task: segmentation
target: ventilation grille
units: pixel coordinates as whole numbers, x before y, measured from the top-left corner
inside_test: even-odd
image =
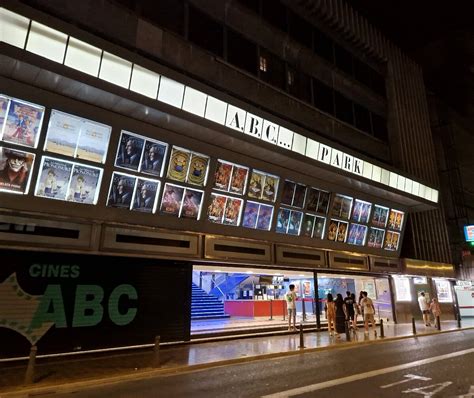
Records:
[[[317,250],[309,248],[301,248],[288,246],[284,246],[278,245],[276,248],[276,260],[277,264],[282,265],[297,265],[312,268],[316,268],[325,267],[326,265],[324,252],[320,250]]]
[[[272,262],[271,248],[272,248],[271,244],[261,243],[257,243],[253,241],[231,238],[223,238],[210,236],[206,236],[205,241],[205,257],[209,259],[214,259],[242,261],[248,261],[261,263],[263,262],[268,264]]]
[[[401,265],[399,259],[386,258],[370,257],[370,266],[371,270],[381,272],[400,272],[401,270]]]
[[[330,267],[333,268],[349,269],[364,270],[369,270],[368,263],[368,258],[364,256],[357,256],[345,255],[340,253],[330,252],[329,255]]]

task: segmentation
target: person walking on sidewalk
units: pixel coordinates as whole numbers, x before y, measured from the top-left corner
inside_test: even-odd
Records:
[[[294,283],[289,285],[289,290],[286,294],[285,296],[287,304],[288,316],[288,320],[289,324],[288,329],[289,331],[294,330],[296,330],[296,305],[297,295],[295,291],[295,287]],[[293,320],[293,327],[291,326],[292,322]]]
[[[433,298],[430,305],[430,310],[434,317],[435,327],[437,328],[439,327],[438,322],[438,317],[440,317],[441,313],[441,311],[439,303],[437,299],[435,298]]]
[[[365,334],[368,335],[369,333],[369,322],[374,329],[375,337],[377,334],[375,327],[375,318],[374,320],[375,308],[372,299],[369,298],[367,293],[368,292],[364,291],[362,292],[363,298],[361,301],[361,306],[364,318]]]
[[[359,304],[357,302],[356,298],[355,293],[352,293],[351,295],[353,302],[354,317],[353,324],[353,329],[355,333],[358,328],[357,323],[358,314],[359,315],[361,311],[360,308]]]
[[[350,322],[350,324],[355,331],[356,326],[354,322],[355,317],[355,313],[354,306],[355,302],[353,296],[355,297],[350,291],[346,291],[346,295],[347,295],[344,299],[345,308],[347,316],[347,317],[346,321]]]
[[[423,319],[425,326],[431,326],[430,321],[430,305],[427,298],[426,297],[424,292],[422,291],[419,296],[418,299],[419,306],[422,313]]]
[[[328,293],[327,296],[327,301],[325,305],[326,319],[327,317],[329,335],[332,336],[333,334],[333,329],[335,333],[336,310],[336,307],[333,298],[332,294]]]
[[[347,316],[346,307],[342,295],[338,293],[335,302],[335,306],[336,310],[335,317],[336,323],[335,321],[336,327],[336,338],[340,338],[340,334],[345,332],[345,324]]]

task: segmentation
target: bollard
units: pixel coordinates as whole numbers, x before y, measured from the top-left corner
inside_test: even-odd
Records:
[[[299,336],[300,340],[299,347],[300,349],[304,349],[305,348],[304,343],[303,326],[302,322],[301,324],[300,322],[300,334]]]
[[[459,311],[458,313],[457,320],[458,328],[459,328],[463,327],[461,325],[461,317]]]
[[[274,300],[270,299],[270,319],[269,319],[270,321],[273,320],[273,314],[272,301]]]
[[[380,337],[382,338],[386,337],[384,335],[384,328],[383,319],[380,319]]]
[[[412,317],[412,325],[413,335],[416,335],[416,330],[415,319],[416,318]]]
[[[155,338],[154,349],[153,363],[153,367],[159,367],[160,365],[160,336],[156,336]]]
[[[306,313],[305,304],[305,300],[303,297],[302,302],[302,309],[303,317],[303,321],[306,321]]]
[[[440,316],[437,316],[436,319],[437,328],[440,332],[441,331]]]
[[[29,385],[33,384],[34,380],[35,366],[36,359],[37,347],[36,345],[32,345],[30,351],[29,359],[25,376],[24,385]]]
[[[349,321],[345,321],[345,329],[346,339],[347,341],[351,341],[350,331],[349,326]]]

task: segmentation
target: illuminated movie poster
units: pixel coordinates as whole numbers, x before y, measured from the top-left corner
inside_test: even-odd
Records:
[[[170,158],[167,177],[176,181],[185,182],[189,166],[190,152],[186,150],[177,147],[173,147]]]
[[[300,232],[303,213],[298,211],[291,211],[288,227],[288,229],[287,233],[293,235],[299,235]]]
[[[164,188],[160,210],[165,213],[172,215],[179,216],[184,194],[184,187],[179,186],[172,184],[167,183]]]
[[[241,195],[245,194],[245,189],[248,176],[249,169],[245,167],[241,166],[234,165],[232,173],[231,183],[230,188],[230,192]]]
[[[293,182],[288,180],[285,180],[283,186],[281,200],[281,204],[285,204],[286,205],[291,206],[293,202],[294,193],[295,191],[296,183]]]
[[[233,166],[233,164],[219,160],[218,159],[216,171],[214,177],[214,188],[220,190],[228,191],[230,183]]]
[[[396,232],[388,231],[387,230],[385,237],[384,249],[387,250],[392,251],[396,251],[398,248],[400,234]]]
[[[44,150],[46,151],[58,153],[67,156],[74,157],[76,151],[77,143],[81,128],[82,122],[80,118],[55,110],[52,110],[48,127]]]
[[[313,235],[313,238],[323,239],[324,235],[324,231],[326,219],[323,217],[319,217],[317,216],[316,218]]]
[[[133,176],[125,174],[114,172],[112,178],[107,202],[107,206],[119,208],[123,208],[130,209],[132,205],[132,201],[135,189],[136,182],[137,178]]]
[[[262,204],[260,204],[256,228],[262,230],[266,230],[266,231],[270,230],[271,226],[272,219],[273,213],[273,206],[266,205]]]
[[[144,151],[140,168],[140,172],[156,176],[161,177],[163,173],[163,168],[165,161],[168,145],[162,142],[149,139],[146,139],[144,146]]]
[[[193,153],[191,157],[189,170],[187,176],[187,182],[194,185],[203,186],[205,185],[206,181],[209,159],[209,157],[199,154]]]
[[[132,170],[137,171],[139,167],[141,159],[145,141],[144,137],[139,136],[122,130],[120,138],[115,162],[115,166]]]
[[[22,151],[10,149],[4,147],[0,147],[0,191],[23,194],[28,193],[29,185],[31,177],[35,156],[34,154]]]
[[[4,124],[7,112],[8,112],[8,108],[10,101],[10,99],[6,97],[0,95],[0,139],[1,137]]]
[[[331,241],[336,241],[337,237],[338,227],[338,221],[334,220],[331,219],[329,224],[328,233],[327,239]]]
[[[278,212],[276,224],[276,229],[275,229],[277,233],[282,233],[286,234],[288,229],[289,222],[290,216],[290,209],[280,208]]]
[[[301,235],[307,237],[312,237],[313,235],[313,231],[316,218],[316,216],[309,214],[305,214],[303,220],[301,232]]]
[[[74,163],[47,157],[43,157],[41,163],[35,191],[36,196],[60,200],[66,200],[73,166]]]
[[[372,219],[372,225],[373,225],[377,227],[383,228],[387,225],[389,209],[386,207],[375,205],[373,214]]]
[[[265,178],[264,186],[262,194],[262,199],[265,200],[273,202],[275,201],[279,183],[279,178],[275,176],[270,175],[266,175]]]
[[[258,215],[259,208],[259,204],[257,203],[248,201],[246,204],[243,216],[243,219],[242,226],[249,228],[255,229],[256,227]]]
[[[141,178],[137,178],[136,188],[132,204],[132,210],[147,213],[155,213],[157,205],[157,201],[160,187],[160,182],[156,180],[147,179]]]
[[[41,106],[28,103],[16,99],[12,99],[11,98],[6,120],[4,126],[2,139],[3,141],[25,146],[36,148],[37,146],[43,120],[45,108]]]
[[[201,205],[204,192],[202,191],[186,188],[184,194],[180,217],[194,219],[199,221],[201,209]]]
[[[237,226],[239,225],[242,206],[243,200],[236,198],[228,197],[225,207],[224,215],[223,224]]]
[[[382,248],[384,241],[385,230],[384,229],[374,228],[370,228],[368,242],[368,247],[377,248]]]
[[[250,179],[249,186],[248,196],[253,198],[260,199],[262,198],[263,185],[265,178],[265,174],[262,173],[254,170],[251,175]]]
[[[79,203],[90,204],[96,204],[97,202],[102,176],[102,169],[75,163],[73,169],[67,200]]]
[[[292,206],[300,208],[303,208],[306,194],[306,186],[301,184],[297,184],[295,190]]]
[[[227,199],[227,196],[222,195],[218,195],[213,193],[211,196],[211,202],[208,208],[208,219],[213,222],[218,223],[222,223],[224,215],[225,207]]]
[[[347,239],[347,243],[351,244],[353,245],[362,246],[366,243],[365,242],[367,231],[367,227],[363,225],[357,224],[351,224],[349,230],[348,236]]]
[[[401,231],[403,223],[404,213],[405,212],[398,211],[393,209],[389,211],[391,212],[390,213],[388,221],[388,228],[399,231]]]
[[[348,223],[346,222],[339,222],[337,236],[337,241],[340,242],[345,242],[346,240],[348,225]]]
[[[75,157],[79,159],[86,160],[98,163],[105,163],[111,132],[111,127],[103,124],[84,119],[83,122],[77,145]],[[138,158],[141,154],[142,139],[138,138],[135,143],[136,144],[136,148],[131,149],[130,156],[128,153],[129,147],[126,147],[125,153],[121,159],[122,163],[121,166],[136,170],[134,157],[135,153],[139,153]],[[127,164],[127,159],[131,161]]]

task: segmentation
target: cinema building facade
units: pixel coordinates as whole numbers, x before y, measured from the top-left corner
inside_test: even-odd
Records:
[[[452,283],[455,279],[439,193],[436,164],[420,68],[349,8],[315,9],[310,1],[258,3],[230,1],[173,2],[173,12],[160,0],[152,11],[131,9],[126,2],[82,2],[80,7],[53,1],[1,2],[0,85],[0,242],[2,261],[0,272],[0,332],[3,357],[27,355],[31,345],[37,345],[39,354],[153,343],[155,335],[170,342],[217,334],[285,329],[284,296],[289,284],[296,284],[298,321],[310,328],[325,326],[324,301],[327,294],[366,291],[375,300],[378,317],[402,323],[419,316],[417,297],[420,290],[441,301],[444,319],[454,319],[456,306]]]

